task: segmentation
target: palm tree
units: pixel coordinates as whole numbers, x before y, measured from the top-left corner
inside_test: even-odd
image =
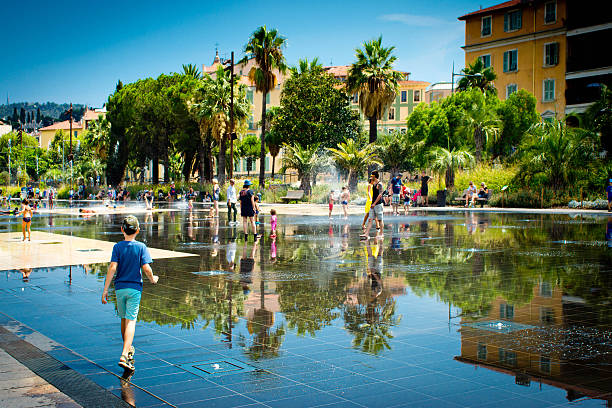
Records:
[[[441,180],[441,175],[445,172],[445,183],[447,190],[454,187],[455,170],[462,168],[466,168],[472,165],[474,161],[474,156],[466,150],[448,150],[441,147],[437,147],[430,152],[430,167],[432,170],[440,175],[439,180]]]
[[[462,130],[473,136],[475,147],[475,158],[477,163],[481,162],[483,150],[490,138],[496,139],[500,133],[501,122],[497,117],[495,111],[491,109],[487,106],[485,94],[478,90],[473,90],[475,98],[472,104],[466,110],[463,116],[463,121]]]
[[[372,164],[381,165],[381,163],[376,156],[376,146],[373,144],[369,144],[364,147],[360,147],[353,139],[349,139],[344,143],[339,144],[337,149],[327,148],[332,154],[333,159],[337,165],[345,170],[349,173],[348,181],[349,188],[351,192],[356,191],[358,179],[359,175]]]
[[[184,75],[190,76],[196,79],[201,79],[202,77],[201,73],[196,65],[192,64],[183,64],[182,66]]]
[[[308,196],[311,191],[311,178],[320,158],[318,154],[319,144],[314,144],[304,147],[299,144],[291,145],[284,144],[285,154],[283,158],[283,165],[280,171],[284,173],[289,169],[295,169],[298,173],[298,178],[301,182],[300,187]]]
[[[282,145],[282,136],[276,131],[274,131],[274,119],[279,115],[280,111],[280,107],[271,107],[267,113],[266,130],[266,140],[265,138],[266,145],[272,158],[271,175],[272,179],[274,179],[275,173],[275,160],[279,153]]]
[[[266,121],[266,96],[277,85],[277,78],[275,71],[282,73],[286,73],[286,64],[282,49],[286,44],[286,39],[278,34],[276,29],[268,30],[265,25],[255,30],[245,47],[246,56],[242,59],[241,63],[246,63],[250,58],[254,58],[256,65],[252,67],[248,75],[250,81],[255,84],[256,91],[262,92],[262,114],[261,118],[262,124],[261,140],[260,163],[259,185],[262,190],[265,186],[265,143]]]
[[[466,75],[460,79],[457,86],[457,90],[462,91],[472,88],[477,88],[484,92],[489,92],[497,95],[497,90],[493,83],[497,77],[491,66],[486,68],[485,69],[483,61],[478,57],[472,64],[468,64],[468,66],[461,71]]]
[[[322,65],[319,62],[318,57],[314,57],[309,63],[308,59],[299,59],[297,67],[290,67],[290,71],[292,75],[297,75],[306,73],[310,72],[314,72],[323,69]]]
[[[401,74],[393,69],[393,64],[397,59],[392,53],[395,47],[391,46],[386,48],[382,46],[382,37],[363,43],[363,49],[356,48],[356,60],[348,71],[347,91],[358,94],[360,108],[362,112],[369,120],[369,144],[377,141],[377,121],[381,119],[383,114],[389,107],[395,99],[398,88],[398,82],[401,78]]]
[[[85,140],[89,148],[91,148],[101,160],[105,160],[108,154],[110,139],[110,134],[111,126],[109,121],[101,115],[99,115],[98,119],[89,123]]]
[[[225,181],[227,136],[231,126],[230,119],[231,92],[230,75],[220,66],[217,70],[214,77],[206,76],[203,80],[201,89],[198,93],[198,101],[192,105],[192,110],[198,119],[203,137],[212,136],[217,142],[219,147],[218,158],[218,179],[222,185]],[[238,79],[234,78],[234,98],[233,107],[235,128],[246,121],[250,115],[250,107],[246,95],[246,85],[237,83]]]
[[[592,132],[569,128],[561,121],[554,119],[550,121],[543,121],[533,126],[528,132],[530,139],[524,145],[522,150],[526,157],[526,161],[520,173],[522,177],[539,174],[544,174],[554,189],[560,189],[569,185],[573,180],[575,171],[584,166],[595,158],[595,154],[597,150],[597,142],[593,137]]]

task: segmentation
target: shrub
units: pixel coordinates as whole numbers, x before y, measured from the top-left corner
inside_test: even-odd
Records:
[[[494,194],[500,192],[502,187],[506,185],[510,185],[517,172],[517,167],[504,167],[500,165],[492,166],[485,164],[481,164],[472,169],[459,172],[455,175],[455,189],[457,192],[461,192],[467,188],[470,181],[473,181],[476,186],[479,187],[481,182],[485,182],[489,189],[493,190]]]
[[[0,185],[4,186],[9,184],[9,173],[5,171],[4,171],[0,173]]]

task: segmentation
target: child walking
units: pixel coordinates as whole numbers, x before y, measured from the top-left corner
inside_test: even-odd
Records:
[[[143,286],[142,271],[144,272],[151,283],[156,284],[159,278],[153,272],[150,265],[153,261],[145,244],[134,239],[140,231],[138,219],[133,216],[127,216],[122,223],[121,230],[124,236],[124,240],[114,245],[102,296],[102,304],[106,304],[108,300],[108,290],[115,274],[114,282],[117,304],[117,311],[121,321],[121,331],[123,342],[123,349],[118,364],[122,368],[134,371],[134,354],[135,350],[132,344],[133,341]]]
[[[23,241],[27,240],[26,239],[26,231],[27,233],[27,237],[28,241],[31,241],[31,229],[30,231],[32,217],[33,215],[33,211],[29,205],[29,201],[25,198],[22,202],[22,206],[21,210],[17,214],[17,216],[22,215],[22,225]]]

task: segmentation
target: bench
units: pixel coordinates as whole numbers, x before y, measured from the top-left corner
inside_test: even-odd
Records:
[[[492,191],[490,188],[486,197],[476,197],[475,201],[480,204],[481,208],[483,208],[484,204],[488,203],[489,200],[492,195]],[[466,205],[465,204],[467,192],[467,189],[465,189],[462,194],[462,195],[452,200],[453,203],[462,204]]]
[[[304,190],[289,190],[288,192],[287,190],[287,195],[283,197],[280,199],[284,202],[289,203],[292,201],[300,201],[304,196]]]

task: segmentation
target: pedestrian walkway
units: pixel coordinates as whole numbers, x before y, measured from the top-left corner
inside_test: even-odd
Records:
[[[0,349],[0,406],[5,407],[27,408],[32,407],[58,407],[65,408],[80,407],[80,405],[53,386],[20,363],[2,349]]]

